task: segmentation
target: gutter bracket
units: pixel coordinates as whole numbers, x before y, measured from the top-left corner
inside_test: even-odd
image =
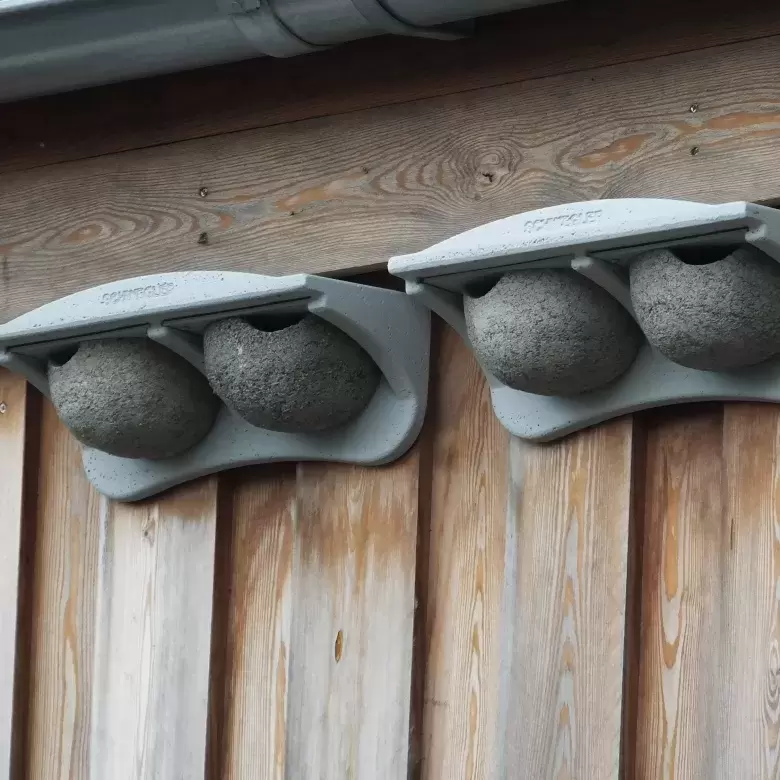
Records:
[[[331,47],[312,43],[299,37],[277,16],[268,0],[217,0],[219,8],[232,18],[233,22],[246,39],[256,46],[259,53],[278,58],[285,58],[325,50]]]
[[[259,53],[273,57],[282,58],[325,50],[331,46],[311,43],[297,35],[276,13],[271,0],[217,0],[218,7],[230,17],[242,35],[256,47]],[[456,40],[469,36],[474,30],[474,20],[468,20],[428,27],[413,25],[398,17],[379,0],[349,0],[354,8],[372,29],[395,35],[443,40]]]
[[[352,5],[367,21],[372,26],[394,35],[442,40],[457,40],[467,37],[473,33],[474,25],[473,19],[430,27],[417,26],[409,23],[398,17],[379,0],[351,0]]]

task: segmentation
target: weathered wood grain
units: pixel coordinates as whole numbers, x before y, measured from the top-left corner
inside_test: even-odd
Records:
[[[14,731],[19,728],[14,715],[14,703],[20,694],[16,686],[17,652],[19,645],[17,626],[19,615],[20,577],[25,576],[21,569],[21,555],[23,511],[23,492],[26,414],[26,384],[23,378],[11,374],[4,369],[0,371],[0,496],[0,779],[13,780],[12,767],[12,750],[16,741]]]
[[[396,464],[380,468],[363,468],[333,464],[298,464],[260,467],[244,470],[231,480],[231,561],[227,598],[228,620],[223,693],[215,691],[211,727],[220,731],[219,745],[212,747],[210,770],[213,779],[340,780],[346,777],[403,780],[407,777],[417,521],[418,457],[415,450]]]
[[[82,469],[80,448],[58,419],[51,405],[45,401],[42,410],[34,572],[28,749],[26,780],[83,780],[89,776],[90,705],[93,692],[93,671],[100,529],[100,498],[87,481]]]
[[[287,700],[286,779],[317,778],[324,780],[371,777],[380,780],[406,780],[408,771],[412,644],[415,603],[415,557],[417,530],[418,460],[415,450],[393,465],[374,469],[332,464],[300,464],[298,472],[298,524],[294,550],[292,612]]]
[[[579,2],[563,6],[544,6],[480,20],[475,37],[448,43],[390,37],[359,42],[318,55],[281,60],[261,59],[0,106],[0,173],[120,151],[374,107],[702,48],[780,33],[780,8],[771,3],[734,4],[731,0],[632,0],[603,0],[597,3]]]
[[[722,633],[719,573],[721,555],[729,549],[728,529],[723,526],[725,489],[722,457],[723,411],[721,406],[689,407],[655,412],[648,427],[646,477],[644,504],[643,578],[638,721],[636,727],[636,778],[715,778],[719,748],[718,705],[722,683],[718,670]]]
[[[780,410],[774,405],[733,405],[724,406],[723,453],[726,492],[725,511],[721,531],[727,530],[728,552],[721,547],[720,561],[727,560],[729,565],[721,582],[725,592],[720,652],[723,663],[718,677],[722,702],[716,716],[720,722],[720,739],[716,743],[709,739],[707,744],[720,765],[710,776],[720,780],[742,776],[764,780],[780,776],[780,504]]]
[[[477,224],[532,208],[579,199],[631,196],[674,196],[709,201],[774,199],[780,190],[774,171],[780,123],[779,36],[759,40],[326,118],[305,121],[10,174],[0,178],[3,223],[0,233],[0,319],[4,320],[55,297],[101,282],[142,273],[191,269],[247,270],[274,273],[301,271],[334,273],[382,265],[390,255],[417,249]],[[197,243],[202,231],[208,233],[208,244]],[[199,197],[200,187],[208,187],[208,197]]]
[[[163,778],[196,780],[205,776],[206,747],[217,481],[215,477],[189,483],[155,499],[137,504],[104,503],[101,524],[94,682],[92,691],[91,774],[92,780],[159,780]]]
[[[426,655],[422,778],[461,778],[490,780],[501,777],[556,778],[564,777],[615,778],[619,775],[623,680],[633,424],[630,418],[614,421],[546,446],[530,445],[509,437],[494,416],[486,383],[472,356],[454,333],[445,331],[437,357],[429,424],[432,441],[432,489],[427,592]]]
[[[631,496],[632,421],[629,416],[592,428],[548,445],[531,445],[514,438],[511,446],[513,545],[505,577],[512,579],[514,587],[506,601],[503,630],[510,657],[509,669],[502,688],[508,701],[505,737],[505,765],[497,776],[539,778],[619,778],[626,608],[627,552]]]
[[[637,729],[637,778],[666,778],[720,780],[728,778],[776,778],[780,770],[780,710],[777,677],[780,637],[780,517],[778,513],[780,411],[772,405],[727,405],[723,408],[690,408],[681,414],[666,413],[649,433],[648,448],[640,693]]]
[[[223,478],[223,490],[231,492],[230,517],[219,516],[231,537],[223,540],[231,549],[226,570],[227,581],[220,607],[226,612],[224,673],[216,683],[224,688],[214,692],[211,729],[221,733],[210,763],[210,780],[284,780],[286,776],[286,748],[288,697],[293,593],[293,558],[298,524],[295,463],[244,469]]]
[[[431,462],[429,555],[427,563],[427,593],[425,635],[417,640],[426,642],[420,776],[425,780],[447,780],[455,777],[471,780],[491,778],[503,748],[503,736],[498,728],[502,710],[513,697],[503,686],[502,664],[503,644],[501,617],[506,579],[505,550],[512,531],[507,526],[509,459],[509,436],[495,418],[486,381],[472,354],[453,330],[443,328],[435,360],[428,424],[432,445]]]

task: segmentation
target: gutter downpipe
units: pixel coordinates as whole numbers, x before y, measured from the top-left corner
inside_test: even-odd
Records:
[[[463,37],[471,32],[473,18],[541,4],[557,0],[0,0],[0,101],[9,100],[263,56],[286,57],[318,51],[349,41],[385,34],[403,35],[448,40]]]

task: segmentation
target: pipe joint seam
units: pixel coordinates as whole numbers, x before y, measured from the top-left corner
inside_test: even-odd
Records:
[[[353,6],[370,25],[391,34],[405,36],[445,40],[457,40],[468,36],[473,30],[473,20],[462,22],[456,22],[430,27],[419,26],[411,24],[395,15],[381,0],[350,0]]]
[[[277,58],[284,58],[324,50],[331,47],[311,43],[300,37],[281,20],[274,10],[269,0],[218,0],[220,8],[231,17],[235,25],[248,41],[255,45],[260,53]]]

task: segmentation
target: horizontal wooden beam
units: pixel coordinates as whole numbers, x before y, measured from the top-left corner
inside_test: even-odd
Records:
[[[780,35],[756,40],[414,102],[163,146],[0,176],[0,320],[6,320],[54,298],[103,282],[147,273],[191,269],[225,269],[281,274],[302,271],[330,274],[347,274],[384,265],[392,254],[413,251],[484,222],[549,204],[606,197],[669,196],[714,202],[739,199],[766,201],[780,196],[780,177],[776,163],[780,128]]]
[[[780,33],[780,5],[767,3],[736,4],[730,0],[604,0],[579,2],[539,7],[517,13],[481,19],[476,36],[454,43],[392,37],[357,42],[318,55],[281,60],[266,58],[0,106],[0,173],[87,157],[392,104],[692,50]]]

